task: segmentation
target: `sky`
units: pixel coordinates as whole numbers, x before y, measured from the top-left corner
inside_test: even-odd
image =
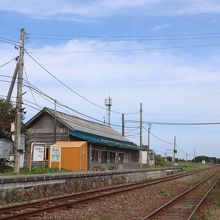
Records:
[[[21,28],[25,28],[26,35],[25,46],[25,79],[51,97],[77,111],[93,118],[103,121],[106,116],[104,101],[110,95],[112,99],[112,106],[111,121],[114,129],[121,132],[121,113],[125,113],[125,136],[139,145],[139,118],[140,102],[143,102],[143,120],[147,122],[220,122],[220,73],[220,32],[219,28],[220,18],[220,0],[138,0],[134,1],[126,0],[74,0],[49,0],[45,1],[39,0],[0,0],[0,95],[5,96],[8,91],[10,78],[4,76],[12,76],[16,64],[14,58],[20,53],[15,47],[19,42]],[[152,124],[151,129],[152,136],[149,144],[155,152],[163,155],[166,150],[171,154],[174,136],[177,138],[178,157],[184,158],[188,152],[188,158],[192,158],[195,150],[196,155],[220,156],[220,125],[198,126],[169,126]],[[23,95],[26,111],[25,122],[38,112],[40,108],[46,106],[54,109],[54,103],[45,99],[26,86],[22,90],[27,93]],[[143,133],[143,142],[147,145],[147,133],[148,123],[145,123]],[[62,81],[66,87],[54,79],[50,74]],[[68,113],[81,116],[69,108]],[[58,110],[62,111],[67,110],[57,106]],[[2,65],[11,60],[7,65]],[[131,120],[137,121],[131,124]]]

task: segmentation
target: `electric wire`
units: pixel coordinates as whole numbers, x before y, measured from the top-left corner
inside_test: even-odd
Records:
[[[61,102],[54,98],[53,98],[45,93],[43,92],[32,84],[28,82],[24,79],[25,83],[29,84],[27,86],[26,84],[23,86],[26,86],[31,89],[33,89],[33,91],[44,96],[49,99],[53,101],[54,104],[55,100],[57,104],[70,110],[73,112],[85,117],[93,120],[98,122],[102,124],[104,122],[100,120],[93,117],[80,112],[66,105],[61,103]],[[122,127],[121,125],[111,124],[111,126],[116,127]],[[135,128],[137,127],[128,126],[128,128]]]
[[[17,57],[14,58],[5,63],[0,65],[0,69],[1,68],[7,65],[13,61],[17,59]]]
[[[153,132],[150,132],[151,136],[159,140],[164,143],[171,145],[173,145],[173,143],[169,142],[166,141],[153,134],[151,133]]]
[[[32,90],[30,87],[29,85],[29,88],[29,89],[31,93],[33,99],[36,105],[39,106],[38,103],[37,103]],[[28,78],[28,77],[25,66],[24,64],[24,71],[26,78],[26,82],[27,80],[28,85],[30,84]]]
[[[19,42],[9,38],[1,37],[0,35],[0,39],[5,40],[9,42],[10,42],[14,43],[19,44]]]
[[[156,121],[158,122],[152,121],[143,121],[142,123],[144,124],[159,125],[177,126],[199,126],[214,125],[220,125],[220,122],[185,122],[187,123],[179,122],[162,122]],[[131,120],[126,120],[127,123],[140,123],[139,121]]]
[[[65,54],[63,53],[69,54],[67,53],[73,54],[77,54],[94,53],[108,53],[113,52],[120,53],[132,51],[145,51],[162,50],[172,49],[187,48],[204,47],[220,46],[220,43],[216,43],[214,44],[206,44],[188,45],[173,46],[167,47],[161,47],[143,48],[138,48],[124,49],[120,49],[102,50],[96,50],[78,51],[43,51],[39,52],[34,51],[30,51],[31,54],[49,54],[47,53],[54,54]]]
[[[15,46],[19,46],[19,45],[10,41],[0,39],[0,42],[7,43],[5,44],[10,44]]]
[[[90,124],[83,123],[86,121],[80,121],[81,120],[86,120],[84,119],[78,118],[79,120],[79,121],[78,121],[74,120],[74,126],[75,125],[77,125],[87,129],[99,132],[102,134],[106,134],[106,136],[109,135],[117,136],[118,134],[115,130],[115,133],[109,132],[104,131],[103,128],[99,127],[101,128],[99,128],[93,126],[88,125]],[[28,101],[30,103],[32,103],[32,105],[26,103],[27,99],[26,101],[25,99],[23,104],[28,106],[31,107],[35,108],[37,110],[43,110],[33,106],[34,105],[36,105],[32,102]],[[71,119],[65,118],[65,121],[72,123],[73,123],[73,121]],[[66,115],[65,113],[61,112],[59,112],[60,114],[64,114]],[[50,112],[51,110],[54,114],[54,110],[50,109]],[[107,125],[101,124],[98,125],[105,126]],[[58,119],[60,117],[57,115]],[[70,117],[73,115],[69,115]],[[116,137],[115,137],[116,139],[118,138]],[[57,112],[58,113],[58,110]]]
[[[111,37],[95,37],[97,38],[91,37],[53,37],[31,37],[31,39],[38,40],[57,40],[61,41],[68,40],[81,40],[81,41],[86,40],[90,40],[97,39],[95,40],[120,41],[124,41],[122,42],[131,41],[169,41],[188,40],[198,40],[215,39],[219,39],[220,37],[220,36],[211,36],[193,37],[187,37],[169,38],[159,37],[151,38],[153,37],[148,37],[142,36],[144,37],[125,37],[121,38]]]
[[[106,110],[103,106],[99,105],[94,102],[90,100],[84,96],[80,94],[74,90],[65,83],[59,79],[53,74],[49,71],[42,65],[32,56],[31,56],[29,52],[26,51],[28,50],[25,50],[26,54],[36,63],[45,71],[50,75],[57,81],[66,88],[72,92],[86,101],[91,104],[104,110]],[[112,113],[123,114],[120,112],[119,112],[111,110]],[[135,113],[123,113],[125,114],[137,114],[137,112],[133,112]]]
[[[171,34],[166,34],[160,35],[162,34],[152,35],[117,35],[111,36],[109,37],[118,38],[139,38],[160,37],[176,37],[189,36],[187,37],[193,36],[197,36],[216,35],[220,35],[220,32],[208,32],[206,33],[189,33]],[[76,36],[78,35],[55,34],[57,33],[50,34],[52,33],[37,33],[31,32],[28,34],[35,36],[44,36],[61,37],[70,37],[77,38],[75,37],[82,38],[105,38],[110,36],[102,35],[89,35],[85,36],[80,35]]]
[[[9,83],[12,81],[4,80],[0,80],[0,82]]]

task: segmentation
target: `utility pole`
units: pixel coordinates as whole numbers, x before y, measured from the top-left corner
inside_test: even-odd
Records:
[[[150,134],[151,124],[148,124],[148,142],[147,155],[147,163],[149,166],[150,158]]]
[[[167,148],[165,154],[166,160],[165,158],[166,162],[166,167],[168,162],[167,153]]]
[[[174,144],[173,157],[173,166],[175,164],[175,160],[176,148],[176,136],[174,136]]]
[[[105,99],[105,101],[106,109],[108,113],[108,118],[107,116],[108,120],[108,125],[112,124],[111,123],[111,114],[109,113],[111,113],[112,99],[110,97],[110,95],[108,99]]]
[[[57,121],[56,110],[57,100],[54,100],[54,143],[56,143],[57,137],[56,138],[57,134],[56,136],[57,131],[56,133]]]
[[[143,144],[142,139],[142,135],[143,125],[143,121],[142,123],[143,120],[142,115],[143,111],[142,107],[142,103],[140,103],[140,148],[141,148]]]
[[[124,117],[124,113],[122,113],[122,136],[125,136],[125,126]]]
[[[194,164],[195,162],[195,157],[196,153],[195,152],[195,148],[194,151]]]
[[[15,165],[14,171],[17,175],[19,173],[20,163],[20,156],[21,152],[19,151],[23,148],[19,145],[21,145],[21,136],[22,116],[22,93],[23,81],[23,77],[24,57],[24,48],[25,32],[24,28],[21,29],[20,38],[20,49],[18,67],[18,73],[17,88],[16,107],[16,111],[15,130],[15,155],[14,159]]]
[[[140,146],[139,157],[140,169],[142,169],[142,144],[143,146],[142,137],[142,129],[143,125],[142,122],[143,120],[142,115],[143,111],[142,106],[142,101],[140,104]]]
[[[6,101],[8,104],[10,101],[11,97],[14,87],[18,72],[19,64],[19,60],[16,65],[16,66],[13,76],[10,86],[7,96]],[[17,57],[16,60],[20,58],[18,57]]]
[[[186,163],[188,159],[188,154],[186,152]]]

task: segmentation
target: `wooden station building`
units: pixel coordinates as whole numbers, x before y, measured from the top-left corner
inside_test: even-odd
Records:
[[[139,147],[117,132],[108,125],[89,121],[81,118],[57,111],[47,108],[44,108],[26,123],[26,127],[29,138],[31,142],[37,142],[46,143],[48,147],[52,145],[58,141],[62,146],[62,142],[70,142],[74,147],[74,143],[81,141],[87,142],[87,170],[102,170],[135,169],[139,168]],[[72,163],[75,162],[73,157]]]

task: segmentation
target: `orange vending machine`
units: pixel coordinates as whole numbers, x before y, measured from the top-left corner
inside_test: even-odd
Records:
[[[87,171],[88,169],[88,152],[88,145],[86,141],[58,141],[52,146],[56,147],[61,148],[61,156],[60,167],[68,170],[77,171]],[[49,165],[51,162],[51,167],[54,168],[58,168],[59,166],[59,162],[55,162],[51,161],[50,154],[49,152]]]

